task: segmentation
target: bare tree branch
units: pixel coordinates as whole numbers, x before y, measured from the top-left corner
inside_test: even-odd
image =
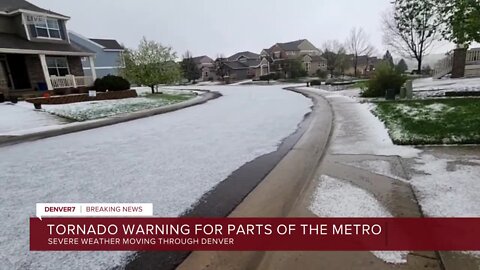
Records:
[[[362,28],[356,29],[358,28],[353,28],[346,42],[346,45],[350,53],[354,55],[352,60],[354,69],[354,76],[357,76],[358,58],[363,55],[370,57],[373,53],[375,49],[369,42],[369,38]]]

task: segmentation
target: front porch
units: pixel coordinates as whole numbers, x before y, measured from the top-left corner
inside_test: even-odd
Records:
[[[94,59],[92,55],[64,55],[5,53],[0,53],[0,93],[6,98],[23,96],[26,94],[29,96],[39,96],[47,90],[81,88],[87,88],[93,86],[96,77]],[[86,56],[89,60],[90,67],[93,72],[90,76],[85,76],[81,59]]]

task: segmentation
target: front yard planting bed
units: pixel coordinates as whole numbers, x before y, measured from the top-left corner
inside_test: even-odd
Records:
[[[381,102],[377,102],[373,111],[385,124],[389,131],[390,136],[395,144],[408,145],[439,144],[476,144],[480,143],[480,98],[455,98],[453,99],[441,99],[402,101]]]
[[[113,100],[94,101],[73,103],[60,105],[44,105],[44,111],[74,121],[82,121],[91,120],[114,116],[116,115],[152,109],[184,101],[192,98],[196,95],[190,94],[171,94],[166,93],[162,94],[153,94],[142,97]]]

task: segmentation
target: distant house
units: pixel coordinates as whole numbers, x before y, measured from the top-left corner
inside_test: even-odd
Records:
[[[208,81],[210,80],[212,81],[216,79],[215,63],[214,60],[209,57],[205,55],[203,56],[193,57],[193,61],[197,66],[201,73],[201,75],[200,79],[204,81]]]
[[[300,40],[283,43],[277,43],[270,48],[262,50],[261,55],[270,60],[272,72],[283,72],[289,60],[297,60],[301,62],[309,76],[315,76],[319,70],[327,70],[327,60],[321,56],[321,51],[312,44],[312,43],[305,39]]]
[[[266,75],[270,73],[270,64],[268,60],[260,55],[249,51],[245,51],[234,54],[223,61],[226,71],[226,75],[233,81],[237,80],[252,79],[258,78],[263,75]]]
[[[360,75],[367,76],[372,72],[374,71],[376,67],[381,61],[381,60],[374,56],[362,55],[361,55],[357,57],[357,76]],[[352,76],[355,74],[354,61],[354,54],[349,54],[351,55],[347,55],[348,63],[348,68],[342,72],[346,75],[350,75]]]
[[[87,77],[83,71],[81,59],[85,58],[90,68],[95,68],[94,57],[94,52],[71,43],[67,32],[66,23],[70,17],[38,7],[24,0],[0,0],[0,91],[6,95],[10,94],[16,96],[36,90],[51,90],[55,88],[65,88],[91,86],[96,76],[95,72]]]
[[[87,49],[96,53],[95,60],[95,68],[97,77],[103,77],[107,75],[119,75],[119,73],[124,67],[124,59],[123,57],[124,49],[116,40],[110,39],[101,39],[87,38],[79,34],[69,30],[69,34],[71,42],[81,47],[87,48]],[[91,75],[91,69],[88,63],[88,59],[84,58],[82,61],[84,71],[86,75]]]

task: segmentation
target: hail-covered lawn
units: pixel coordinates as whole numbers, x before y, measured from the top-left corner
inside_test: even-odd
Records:
[[[410,144],[414,145],[421,144],[469,144],[480,143],[480,98],[455,98],[453,99],[419,100],[396,102],[379,102],[374,109],[374,113],[384,122],[394,143],[406,145]]]
[[[6,136],[16,132],[29,129],[55,125],[60,125],[66,123],[65,119],[63,119],[47,113],[34,110],[33,104],[28,103],[24,102],[20,102],[16,104],[6,102],[4,103],[0,103],[0,136]]]
[[[45,112],[71,120],[76,121],[85,121],[114,116],[116,115],[135,112],[145,110],[156,108],[176,103],[187,100],[195,96],[192,92],[186,93],[166,93],[150,94],[135,98],[130,98],[114,100],[92,101],[58,105],[43,105]]]
[[[470,93],[472,96],[476,92],[480,92],[480,78],[474,78],[442,79],[424,78],[422,79],[418,79],[413,81],[413,90],[414,94],[417,98],[440,97],[457,92],[463,92],[466,94]]]

